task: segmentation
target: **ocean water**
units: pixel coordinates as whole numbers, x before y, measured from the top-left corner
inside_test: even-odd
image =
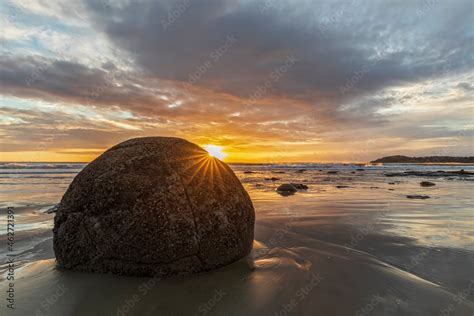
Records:
[[[230,165],[252,198],[256,212],[256,238],[253,252],[247,260],[213,272],[184,279],[163,280],[132,306],[124,307],[130,294],[144,280],[114,276],[102,276],[55,270],[52,246],[53,214],[46,213],[57,204],[74,177],[86,165],[69,163],[0,163],[0,221],[2,238],[6,239],[7,207],[15,208],[16,298],[16,311],[12,312],[2,303],[0,314],[9,313],[51,315],[165,315],[183,314],[204,315],[312,315],[317,313],[336,315],[381,315],[472,315],[474,291],[474,177],[461,176],[439,177],[399,176],[387,178],[386,173],[410,171],[474,171],[474,166],[393,164],[387,165],[333,164],[300,164]],[[1,293],[8,288],[7,244],[0,248]],[[282,183],[304,183],[309,190],[302,190],[291,196],[282,196],[274,190]],[[298,290],[306,286],[312,289],[296,306],[286,304],[300,297]],[[68,287],[66,293],[51,303],[51,295],[61,290],[60,285]],[[106,302],[96,298],[113,285],[117,290],[108,293]],[[407,199],[412,194],[429,195],[429,199]],[[421,188],[420,181],[433,181],[435,186]],[[182,307],[181,300],[186,300],[189,304]],[[215,293],[214,304],[209,303]]]

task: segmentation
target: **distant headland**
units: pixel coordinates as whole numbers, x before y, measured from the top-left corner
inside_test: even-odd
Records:
[[[373,163],[474,163],[474,156],[466,157],[441,156],[412,157],[400,155],[396,155],[392,156],[388,156],[370,162]]]

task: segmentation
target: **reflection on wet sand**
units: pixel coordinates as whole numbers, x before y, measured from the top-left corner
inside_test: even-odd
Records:
[[[254,247],[251,254],[245,259],[217,270],[192,276],[158,280],[56,270],[52,248],[52,215],[39,212],[51,206],[61,193],[55,186],[48,197],[42,196],[43,204],[32,201],[17,202],[18,233],[16,238],[18,266],[15,283],[17,308],[12,315],[29,315],[40,311],[44,315],[339,315],[452,315],[473,315],[474,284],[471,280],[474,261],[474,242],[472,212],[474,205],[471,195],[474,182],[457,180],[437,179],[434,187],[420,187],[418,178],[388,179],[378,170],[352,171],[339,170],[337,174],[328,175],[327,171],[309,170],[298,172],[291,169],[279,169],[279,180],[270,180],[274,171],[255,166],[252,173],[246,172],[250,167],[236,167],[238,175],[252,197],[257,215]],[[274,191],[281,183],[303,183],[309,187],[290,196],[281,196]],[[408,200],[406,194],[430,194],[431,200]],[[0,291],[4,291],[7,285],[4,280],[0,285]],[[0,306],[0,314],[6,314],[5,306]],[[0,255],[4,260],[5,250],[1,249]],[[5,273],[5,264],[0,267]],[[336,186],[349,186],[342,189]]]
[[[234,314],[259,315],[308,315],[312,314],[351,315],[370,303],[372,312],[376,314],[436,314],[452,302],[452,293],[440,286],[383,262],[370,255],[289,232],[275,247],[266,250],[265,246],[276,232],[273,228],[257,227],[257,238],[263,242],[257,243],[251,256],[234,264],[215,271],[188,277],[160,280],[145,288],[150,279],[144,278],[135,278],[57,270],[53,259],[35,261],[17,272],[17,292],[22,293],[17,302],[19,315],[46,306],[45,301],[57,300],[47,311],[52,315],[99,315],[113,311],[120,312],[129,301],[128,314],[135,315],[199,314],[215,291],[224,295],[212,307],[212,314],[233,314],[228,311],[239,311]],[[465,301],[456,305],[456,315],[468,315],[474,304]],[[55,298],[61,290],[61,298]]]

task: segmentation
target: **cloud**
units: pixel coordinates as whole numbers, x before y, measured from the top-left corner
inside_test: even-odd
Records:
[[[463,0],[449,2],[403,1],[272,1],[260,2],[230,0],[134,1],[100,1],[84,0],[74,4],[40,1],[30,7],[15,1],[13,7],[21,9],[8,21],[5,39],[8,44],[0,56],[0,94],[18,99],[40,101],[72,108],[55,114],[67,124],[78,125],[82,122],[87,128],[68,129],[62,131],[77,148],[84,148],[89,140],[95,147],[109,139],[149,133],[163,133],[236,146],[283,142],[336,149],[331,140],[342,141],[339,132],[345,133],[345,143],[352,144],[374,138],[426,139],[451,137],[457,120],[460,129],[473,124],[464,116],[449,111],[471,111],[473,66],[472,49],[472,2]],[[38,132],[25,127],[21,120],[27,120],[40,129],[46,128],[41,118],[9,113],[0,121],[15,125],[2,132],[22,139],[16,143],[27,147],[29,132]],[[85,107],[91,109],[80,114],[74,108]]]
[[[471,47],[472,33],[468,22],[471,16],[472,3],[468,1],[454,1],[457,3],[438,3],[426,9],[421,1],[403,5],[398,1],[382,2],[376,1],[330,2],[285,1],[261,14],[260,2],[224,1],[205,0],[198,3],[191,2],[170,26],[165,27],[168,16],[176,5],[166,1],[130,3],[106,10],[95,1],[89,2],[96,28],[105,32],[112,42],[126,51],[133,52],[139,66],[153,76],[163,79],[179,81],[187,81],[192,73],[207,60],[213,61],[213,54],[226,43],[226,38],[233,35],[237,42],[223,54],[202,77],[198,84],[214,90],[224,91],[241,96],[248,96],[289,56],[294,56],[298,61],[294,66],[275,86],[272,93],[310,100],[319,95],[332,97],[336,101],[340,99],[340,90],[355,73],[365,73],[351,94],[369,92],[391,85],[411,82],[445,72],[468,71],[472,68]],[[340,13],[339,19],[326,21],[317,13]]]

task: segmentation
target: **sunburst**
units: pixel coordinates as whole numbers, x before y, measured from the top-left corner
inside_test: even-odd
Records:
[[[204,146],[205,150],[209,153],[210,156],[217,158],[221,160],[224,160],[227,155],[224,151],[223,153],[223,149],[221,146],[213,145],[209,144]]]

